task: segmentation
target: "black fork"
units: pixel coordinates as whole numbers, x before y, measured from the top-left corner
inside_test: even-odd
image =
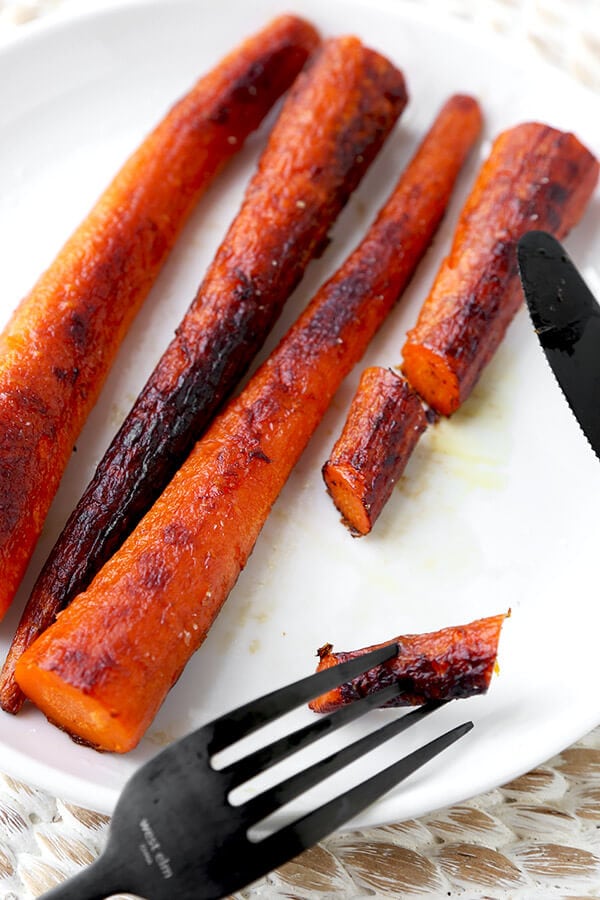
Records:
[[[394,657],[399,650],[394,643],[308,677],[244,705],[206,725],[168,747],[138,770],[125,786],[114,812],[104,853],[91,867],[44,895],[45,900],[102,900],[113,893],[130,892],[151,900],[209,900],[237,891],[321,840],[473,728],[469,721],[438,737],[344,793],[262,839],[251,840],[247,833],[259,822],[330,775],[416,723],[443,704],[435,701],[406,713],[241,804],[233,806],[229,796],[233,790],[286,757],[394,698],[403,691],[399,682],[356,701],[281,738],[218,770],[212,765],[213,757],[264,725],[325,692]]]

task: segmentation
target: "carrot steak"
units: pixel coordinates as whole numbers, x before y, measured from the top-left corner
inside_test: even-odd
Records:
[[[574,136],[535,122],[521,124],[501,134],[497,139],[460,216],[450,254],[443,263],[420,313],[416,326],[409,333],[403,349],[403,372],[410,383],[433,409],[442,414],[452,415],[468,396],[484,367],[494,353],[523,298],[517,270],[516,243],[523,233],[533,228],[548,230],[559,238],[565,236],[581,217],[598,179],[598,161]]]
[[[501,630],[506,614],[480,619],[463,626],[448,627],[432,633],[402,635],[380,644],[349,652],[333,652],[331,643],[317,650],[320,660],[317,671],[366,653],[370,650],[392,643],[398,644],[399,652],[394,659],[323,695],[310,703],[311,708],[318,712],[325,713],[372,693],[389,684],[400,681],[405,691],[387,705],[393,706],[420,705],[429,700],[444,700],[464,698],[487,691],[496,665]]]
[[[319,40],[313,28],[302,20],[289,16],[280,18],[238,48],[204,78],[163,119],[130,158],[27,297],[18,306],[0,339],[0,618],[6,612],[21,581],[49,507],[80,430],[95,401],[123,336],[155,279],[184,222],[203,189],[290,84]]]
[[[479,124],[478,106],[465,98],[440,132],[433,128],[366,236],[337,273],[325,283],[273,353],[199,441],[158,500],[90,585],[24,653],[15,668],[18,684],[52,721],[92,745],[124,753],[136,745],[193,652],[202,642],[251,553],[269,511],[345,375],[359,359],[416,268],[443,213],[444,203],[472,140],[462,140],[466,120]],[[453,137],[458,136],[463,152],[457,153]]]
[[[368,167],[406,104],[407,97],[403,75],[380,55],[364,47],[358,39],[350,37],[327,41],[292,87],[246,194],[245,199],[177,332],[106,453],[41,572],[23,616],[2,673],[0,701],[4,709],[16,713],[23,700],[13,678],[14,665],[21,652],[90,581],[108,557],[118,548],[171,478],[215,412],[250,364],[311,259],[325,244],[329,228]]]
[[[388,499],[420,436],[427,428],[427,419],[419,398],[404,379],[391,370],[379,367],[369,367],[362,375],[341,434],[323,468],[323,475],[328,491],[352,534],[356,536],[369,533]]]

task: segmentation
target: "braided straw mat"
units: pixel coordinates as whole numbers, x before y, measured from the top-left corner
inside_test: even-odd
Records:
[[[447,808],[417,820],[354,832],[338,833],[236,896],[236,900],[259,898],[298,900],[324,898],[467,898],[471,900],[545,900],[549,898],[600,898],[600,727],[544,765],[502,787],[463,804]],[[109,820],[105,816],[68,804],[0,773],[0,900],[31,900],[94,860],[104,845]],[[600,0],[412,0],[477,24],[521,43],[600,93]],[[0,0],[0,37],[66,3],[62,0]],[[88,0],[70,0],[71,6]]]

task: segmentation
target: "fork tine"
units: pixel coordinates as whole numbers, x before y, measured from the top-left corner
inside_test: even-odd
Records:
[[[312,846],[345,823],[462,737],[473,728],[473,723],[468,721],[446,732],[370,778],[260,841],[256,845],[270,860],[269,865],[273,868]]]
[[[404,731],[441,706],[444,701],[432,701],[423,706],[413,710],[348,745],[247,801],[242,808],[249,820],[256,822],[278,809],[340,769],[355,761],[366,753]]]
[[[393,643],[306,677],[243,705],[207,724],[204,730],[210,730],[207,740],[208,749],[211,755],[220,751],[266,724],[314,698],[395,657],[398,652],[398,645]]]
[[[229,778],[231,787],[237,786],[294,753],[308,746],[325,735],[330,734],[361,716],[374,707],[382,706],[403,692],[402,682],[396,682],[388,686],[346,705],[329,715],[318,717],[307,725],[294,731],[255,751],[219,771],[222,776]]]

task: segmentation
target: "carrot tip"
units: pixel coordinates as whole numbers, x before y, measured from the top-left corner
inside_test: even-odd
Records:
[[[66,682],[56,673],[50,670],[40,668],[34,660],[30,660],[27,652],[20,658],[15,670],[16,681],[25,694],[46,716],[49,722],[67,733],[75,742],[101,750],[107,750],[118,753],[124,753],[134,748],[138,742],[140,736],[137,731],[133,734],[119,719],[90,694],[82,691]]]
[[[368,509],[357,494],[356,485],[356,474],[351,467],[329,461],[323,467],[323,476],[328,492],[341,515],[343,524],[347,526],[353,537],[359,537],[368,534],[372,527],[372,521]],[[357,493],[362,494],[362,490]]]

